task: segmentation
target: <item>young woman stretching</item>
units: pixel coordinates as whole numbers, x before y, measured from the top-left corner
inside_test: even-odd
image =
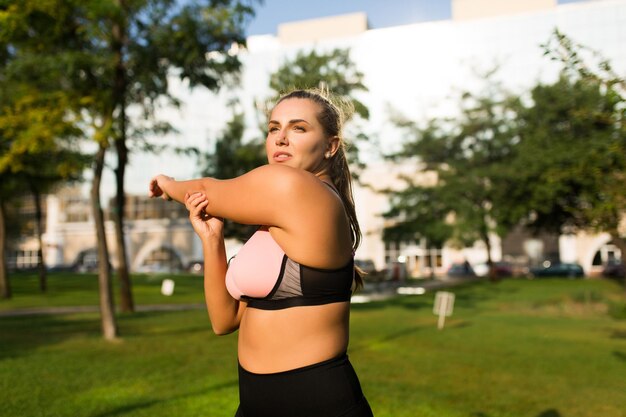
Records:
[[[234,179],[224,180],[205,178],[188,181],[176,181],[164,175],[155,176],[150,183],[150,195],[186,203],[194,229],[202,241],[205,266],[204,278],[205,298],[213,330],[220,335],[239,330],[238,346],[240,403],[235,417],[372,417],[372,412],[362,392],[359,381],[347,357],[350,298],[354,287],[362,283],[354,268],[353,255],[360,242],[361,235],[353,201],[350,176],[342,136],[342,111],[320,92],[309,90],[296,90],[282,97],[274,107],[269,118],[266,145],[268,164]],[[225,253],[222,217],[241,223],[262,225],[228,264]]]

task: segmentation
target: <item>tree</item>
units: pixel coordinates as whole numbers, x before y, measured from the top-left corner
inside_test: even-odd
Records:
[[[339,96],[348,98],[354,106],[356,113],[364,119],[368,119],[370,110],[354,95],[359,91],[367,91],[367,87],[363,83],[363,73],[358,70],[350,57],[350,49],[335,49],[327,53],[322,53],[312,50],[307,53],[302,51],[297,53],[294,59],[285,61],[275,73],[271,75],[269,85],[274,94],[270,101],[275,102],[281,94],[291,89],[298,88],[304,89],[311,88],[327,88],[335,94]]]
[[[217,139],[213,152],[204,155],[202,163],[205,168],[202,172],[202,176],[224,179],[237,177],[257,167],[267,163],[263,141],[254,141],[243,142],[244,127],[244,112],[236,111],[233,103],[233,117],[228,123],[221,136]],[[256,226],[244,225],[228,221],[224,226],[224,233],[226,237],[244,240],[250,237]]]
[[[491,82],[481,94],[463,93],[459,104],[460,114],[455,117],[431,118],[422,126],[401,116],[396,116],[394,122],[407,133],[407,139],[403,142],[401,151],[387,156],[392,160],[415,165],[415,172],[430,173],[435,179],[429,183],[418,182],[414,176],[404,176],[406,187],[399,191],[387,190],[391,198],[390,209],[384,214],[391,222],[384,232],[385,240],[416,240],[423,237],[433,244],[440,245],[447,241],[461,246],[478,240],[486,245],[487,263],[492,266],[490,234],[504,235],[509,225],[505,222],[500,222],[500,195],[498,191],[502,182],[501,168],[506,165],[511,157],[515,143],[514,123],[510,109],[515,98],[502,90],[498,84]]]
[[[6,281],[5,255],[6,241],[5,214],[10,202],[30,191],[34,199],[36,210],[35,228],[38,239],[40,290],[46,291],[46,269],[42,247],[42,221],[41,198],[42,194],[61,181],[78,176],[85,164],[85,157],[75,149],[76,139],[81,133],[68,109],[69,96],[54,82],[54,70],[44,71],[48,76],[43,78],[28,70],[29,62],[33,62],[33,52],[44,49],[45,40],[33,40],[28,31],[39,24],[37,15],[28,16],[29,4],[24,4],[24,8],[12,6],[4,6],[0,36],[0,112],[0,175],[2,181],[2,226],[0,230],[0,242],[3,266],[0,270],[0,281]],[[45,29],[54,32],[54,27]]]
[[[43,251],[43,229],[42,196],[60,182],[78,179],[87,162],[87,158],[76,149],[76,139],[81,133],[69,116],[66,109],[65,96],[61,93],[47,93],[22,87],[21,91],[14,90],[11,103],[6,103],[0,114],[0,135],[3,151],[0,161],[0,175],[13,177],[13,196],[21,196],[28,192],[32,195],[35,207],[35,231],[38,241],[38,266],[41,292],[45,292],[47,288],[46,269]],[[20,182],[20,187],[16,187],[16,181]]]
[[[625,123],[626,85],[623,79],[614,74],[609,63],[585,47],[576,44],[557,30],[545,46],[546,54],[564,66],[558,80],[551,84],[539,84],[532,89],[529,103],[519,109],[519,144],[515,161],[510,166],[510,177],[515,173],[515,186],[510,189],[509,200],[512,215],[520,219],[532,230],[544,230],[560,233],[572,233],[582,230],[608,232],[617,246],[626,254],[626,239],[619,227],[626,213],[626,127]],[[600,61],[593,67],[593,61]]]
[[[213,91],[218,90],[225,81],[239,70],[240,63],[236,55],[227,52],[234,44],[241,45],[245,43],[244,28],[247,18],[253,15],[252,1],[211,0],[180,3],[170,0],[133,2],[125,0],[117,0],[110,3],[110,20],[105,21],[109,29],[99,41],[109,46],[111,53],[110,58],[111,78],[108,82],[111,105],[108,111],[114,125],[111,139],[115,145],[118,161],[116,171],[117,192],[114,210],[118,267],[121,289],[121,307],[123,311],[132,311],[133,307],[124,236],[124,178],[129,150],[127,141],[133,121],[126,116],[126,109],[130,106],[139,106],[142,110],[144,119],[155,123],[147,129],[169,130],[171,126],[155,121],[154,109],[159,100],[165,99],[173,105],[178,102],[168,89],[168,78],[173,74],[188,82],[190,87],[202,86]],[[145,127],[134,129],[142,136],[146,135]]]
[[[114,319],[107,245],[104,233],[104,224],[100,202],[99,189],[105,153],[112,128],[112,118],[106,110],[111,108],[100,78],[110,73],[107,64],[107,49],[93,37],[104,25],[89,25],[93,18],[108,9],[101,4],[61,1],[41,2],[27,0],[19,2],[13,2],[3,5],[1,40],[3,60],[6,80],[38,90],[61,93],[67,98],[65,111],[76,116],[77,124],[92,134],[98,147],[95,160],[94,177],[92,184],[92,199],[100,265],[98,275],[102,328],[105,339],[114,339],[118,333]]]
[[[181,3],[170,0],[152,1],[133,1],[79,2],[58,0],[44,3],[28,1],[9,3],[3,16],[6,30],[3,34],[10,42],[9,53],[13,67],[22,69],[22,74],[31,82],[39,83],[52,80],[61,88],[70,92],[74,99],[71,109],[80,115],[97,148],[95,156],[91,196],[98,242],[100,291],[104,333],[106,338],[115,338],[116,332],[113,320],[109,263],[99,191],[106,152],[114,144],[118,153],[116,214],[119,256],[125,256],[124,240],[118,238],[123,231],[123,186],[124,170],[127,159],[127,137],[145,136],[154,131],[163,132],[170,127],[154,119],[154,111],[160,102],[177,105],[178,101],[168,90],[168,77],[175,76],[187,81],[191,87],[201,85],[216,90],[224,81],[227,75],[237,71],[239,62],[236,56],[227,52],[233,44],[243,42],[243,24],[253,11],[248,2],[219,0]],[[126,110],[131,104],[141,109],[143,118],[153,122],[147,125],[137,125],[130,132]],[[129,281],[125,272],[121,270],[123,308],[132,307]]]
[[[12,196],[13,192],[9,179],[7,175],[0,175],[0,298],[5,299],[11,298],[12,294],[10,282],[7,269],[6,257],[7,247],[7,200]]]

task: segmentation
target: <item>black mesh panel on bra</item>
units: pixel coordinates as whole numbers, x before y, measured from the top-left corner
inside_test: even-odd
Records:
[[[300,273],[300,264],[288,258],[287,259],[283,275],[279,286],[273,294],[270,294],[271,299],[275,300],[301,296],[303,295],[302,291]]]
[[[302,265],[286,257],[286,262],[274,290],[266,298],[257,298],[245,297],[248,307],[269,310],[274,310],[298,306],[319,305],[350,300],[352,283],[354,278],[354,265],[352,260],[342,268],[334,269],[320,269]]]

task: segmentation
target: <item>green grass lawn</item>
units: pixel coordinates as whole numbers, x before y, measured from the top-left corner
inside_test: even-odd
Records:
[[[48,291],[44,294],[40,293],[38,277],[33,273],[17,273],[11,275],[10,280],[13,295],[11,299],[0,301],[0,311],[33,307],[78,306],[98,306],[98,282],[96,274],[48,273]],[[161,274],[133,274],[132,279],[134,302],[140,304],[204,303],[202,275],[182,274],[173,275]],[[172,279],[176,282],[173,296],[165,296],[160,293],[162,281],[167,278]],[[114,298],[118,298],[117,277],[113,276]]]
[[[440,332],[432,312],[433,294],[402,297],[376,303],[353,305],[349,354],[377,417],[450,417],[626,417],[626,321],[613,313],[624,298],[623,288],[607,280],[543,280],[508,280],[496,284],[476,283],[452,289],[456,296],[455,312]],[[236,335],[221,337],[212,335],[205,311],[155,312],[117,316],[122,338],[113,344],[100,339],[98,314],[85,314],[0,318],[0,416],[87,416],[98,417],[131,416],[233,416],[237,404]],[[84,299],[96,300],[81,280],[63,287],[69,295],[58,295],[58,299],[73,299],[68,293],[84,294]],[[135,277],[138,302],[155,303],[159,297],[142,293],[152,286]],[[186,301],[203,302],[198,277],[188,277],[190,288],[201,293],[181,295]],[[0,306],[27,306],[19,300],[19,286],[14,279],[16,299]]]

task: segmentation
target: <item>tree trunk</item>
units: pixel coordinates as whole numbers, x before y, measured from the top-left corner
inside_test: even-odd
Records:
[[[31,190],[35,205],[35,211],[36,219],[35,226],[38,243],[38,267],[40,291],[44,294],[47,290],[47,269],[43,253],[43,240],[42,236],[43,234],[42,219],[43,215],[42,213],[41,194],[35,185],[31,183]]]
[[[127,254],[124,227],[125,204],[124,181],[124,174],[127,157],[126,155],[127,151],[124,140],[117,140],[116,145],[118,156],[118,166],[115,171],[117,184],[114,215],[116,237],[117,257],[118,264],[117,271],[120,289],[120,307],[122,312],[134,312],[134,306],[131,283],[127,258]]]
[[[498,280],[495,269],[493,266],[493,262],[491,254],[491,246],[488,231],[484,230],[481,234],[482,235],[482,239],[486,246],[487,255],[488,277],[490,281],[494,282]]]
[[[626,238],[621,237],[616,229],[609,234],[611,234],[613,243],[620,249],[621,253],[621,259],[622,263],[626,265]],[[625,276],[623,280],[625,291],[626,289],[626,277]],[[625,295],[626,297],[626,292]]]
[[[100,144],[95,160],[94,174],[91,192],[91,199],[97,239],[99,296],[103,337],[108,340],[114,340],[117,336],[117,329],[114,312],[111,279],[111,273],[109,263],[109,257],[107,245],[103,212],[101,207],[100,194],[100,187],[106,149],[104,145]]]
[[[116,179],[116,194],[114,216],[117,255],[117,271],[120,293],[120,309],[124,312],[134,312],[134,306],[131,281],[130,280],[124,229],[125,204],[124,180],[126,167],[128,160],[128,150],[126,144],[126,70],[123,55],[123,51],[126,41],[125,24],[121,21],[113,23],[112,32],[112,49],[116,59],[113,97],[116,105],[119,109],[119,135],[115,141],[118,161],[118,165],[115,171]],[[119,5],[122,9],[126,8],[125,1],[119,1]]]
[[[1,198],[0,201],[0,298],[5,299],[11,298],[11,289],[7,271],[6,256],[6,244],[7,240],[6,231],[6,212],[4,202]]]

